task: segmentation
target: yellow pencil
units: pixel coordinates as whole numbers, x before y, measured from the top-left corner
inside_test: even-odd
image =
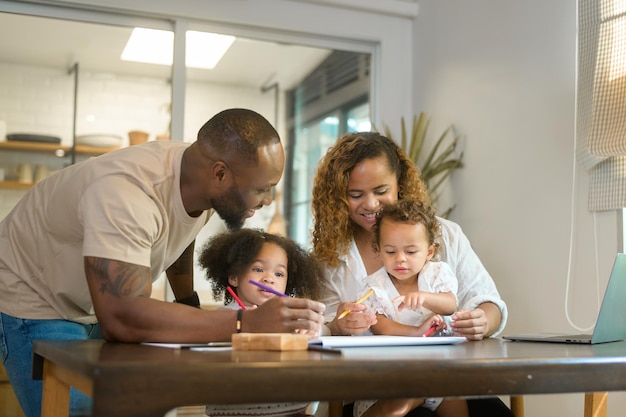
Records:
[[[373,294],[374,294],[374,290],[372,289],[370,289],[367,293],[355,302],[356,304],[360,304]],[[344,310],[339,316],[338,319],[341,319],[348,315],[351,311],[350,309],[346,309],[348,310]]]

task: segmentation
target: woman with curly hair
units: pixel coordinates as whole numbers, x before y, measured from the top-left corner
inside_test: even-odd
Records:
[[[368,291],[364,280],[383,266],[382,258],[374,249],[372,243],[374,238],[372,230],[378,211],[384,206],[400,199],[418,200],[427,205],[431,204],[424,182],[420,178],[419,170],[402,149],[390,139],[376,132],[349,133],[338,140],[327,152],[318,165],[312,192],[313,232],[313,253],[326,269],[325,289],[321,301],[326,304],[324,333],[335,335],[354,335],[368,331],[377,321],[375,314],[368,312],[366,305],[353,303]],[[440,249],[438,260],[448,263],[457,277],[459,310],[452,315],[450,326],[455,333],[471,340],[480,340],[500,333],[505,326],[507,315],[506,305],[501,298],[491,277],[482,264],[459,225],[446,219],[438,218],[441,225],[441,234],[437,239]],[[479,400],[468,400],[470,415],[513,416],[509,409],[498,398]],[[345,310],[352,310],[346,317],[339,319],[339,314]]]

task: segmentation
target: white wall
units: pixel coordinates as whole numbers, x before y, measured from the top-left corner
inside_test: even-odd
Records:
[[[565,291],[569,265],[570,225],[573,220],[573,244],[568,311],[572,322],[579,327],[591,327],[598,311],[597,288],[603,293],[618,246],[617,213],[610,212],[592,214],[587,211],[587,173],[576,166],[573,194],[576,64],[576,2],[565,0],[504,1],[424,0],[419,2],[419,13],[415,20],[414,35],[415,86],[413,95],[416,112],[425,111],[432,116],[431,133],[436,137],[451,122],[465,135],[464,156],[465,167],[456,173],[450,191],[457,206],[451,217],[461,224],[498,286],[509,307],[509,320],[505,333],[528,331],[578,331],[566,317]],[[583,394],[569,395],[526,396],[526,416],[583,416]],[[626,395],[612,392],[609,397],[609,416],[619,416],[626,405]],[[595,240],[597,234],[599,276],[596,276]]]

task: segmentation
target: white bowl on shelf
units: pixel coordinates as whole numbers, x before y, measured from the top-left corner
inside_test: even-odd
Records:
[[[76,136],[76,144],[79,145],[108,148],[109,147],[121,146],[122,142],[122,137],[118,135],[110,134],[87,134]]]

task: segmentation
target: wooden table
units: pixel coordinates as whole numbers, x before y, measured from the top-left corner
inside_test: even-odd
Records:
[[[514,395],[611,391],[626,391],[626,341],[592,346],[512,342],[490,339],[479,342],[466,342],[459,345],[344,349],[342,355],[310,351],[290,352],[242,351],[199,352],[141,345],[108,343],[99,341],[34,341],[34,377],[44,378],[43,417],[68,415],[69,386],[74,386],[93,397],[93,417],[161,416],[174,407],[215,403],[240,403],[413,397]]]

